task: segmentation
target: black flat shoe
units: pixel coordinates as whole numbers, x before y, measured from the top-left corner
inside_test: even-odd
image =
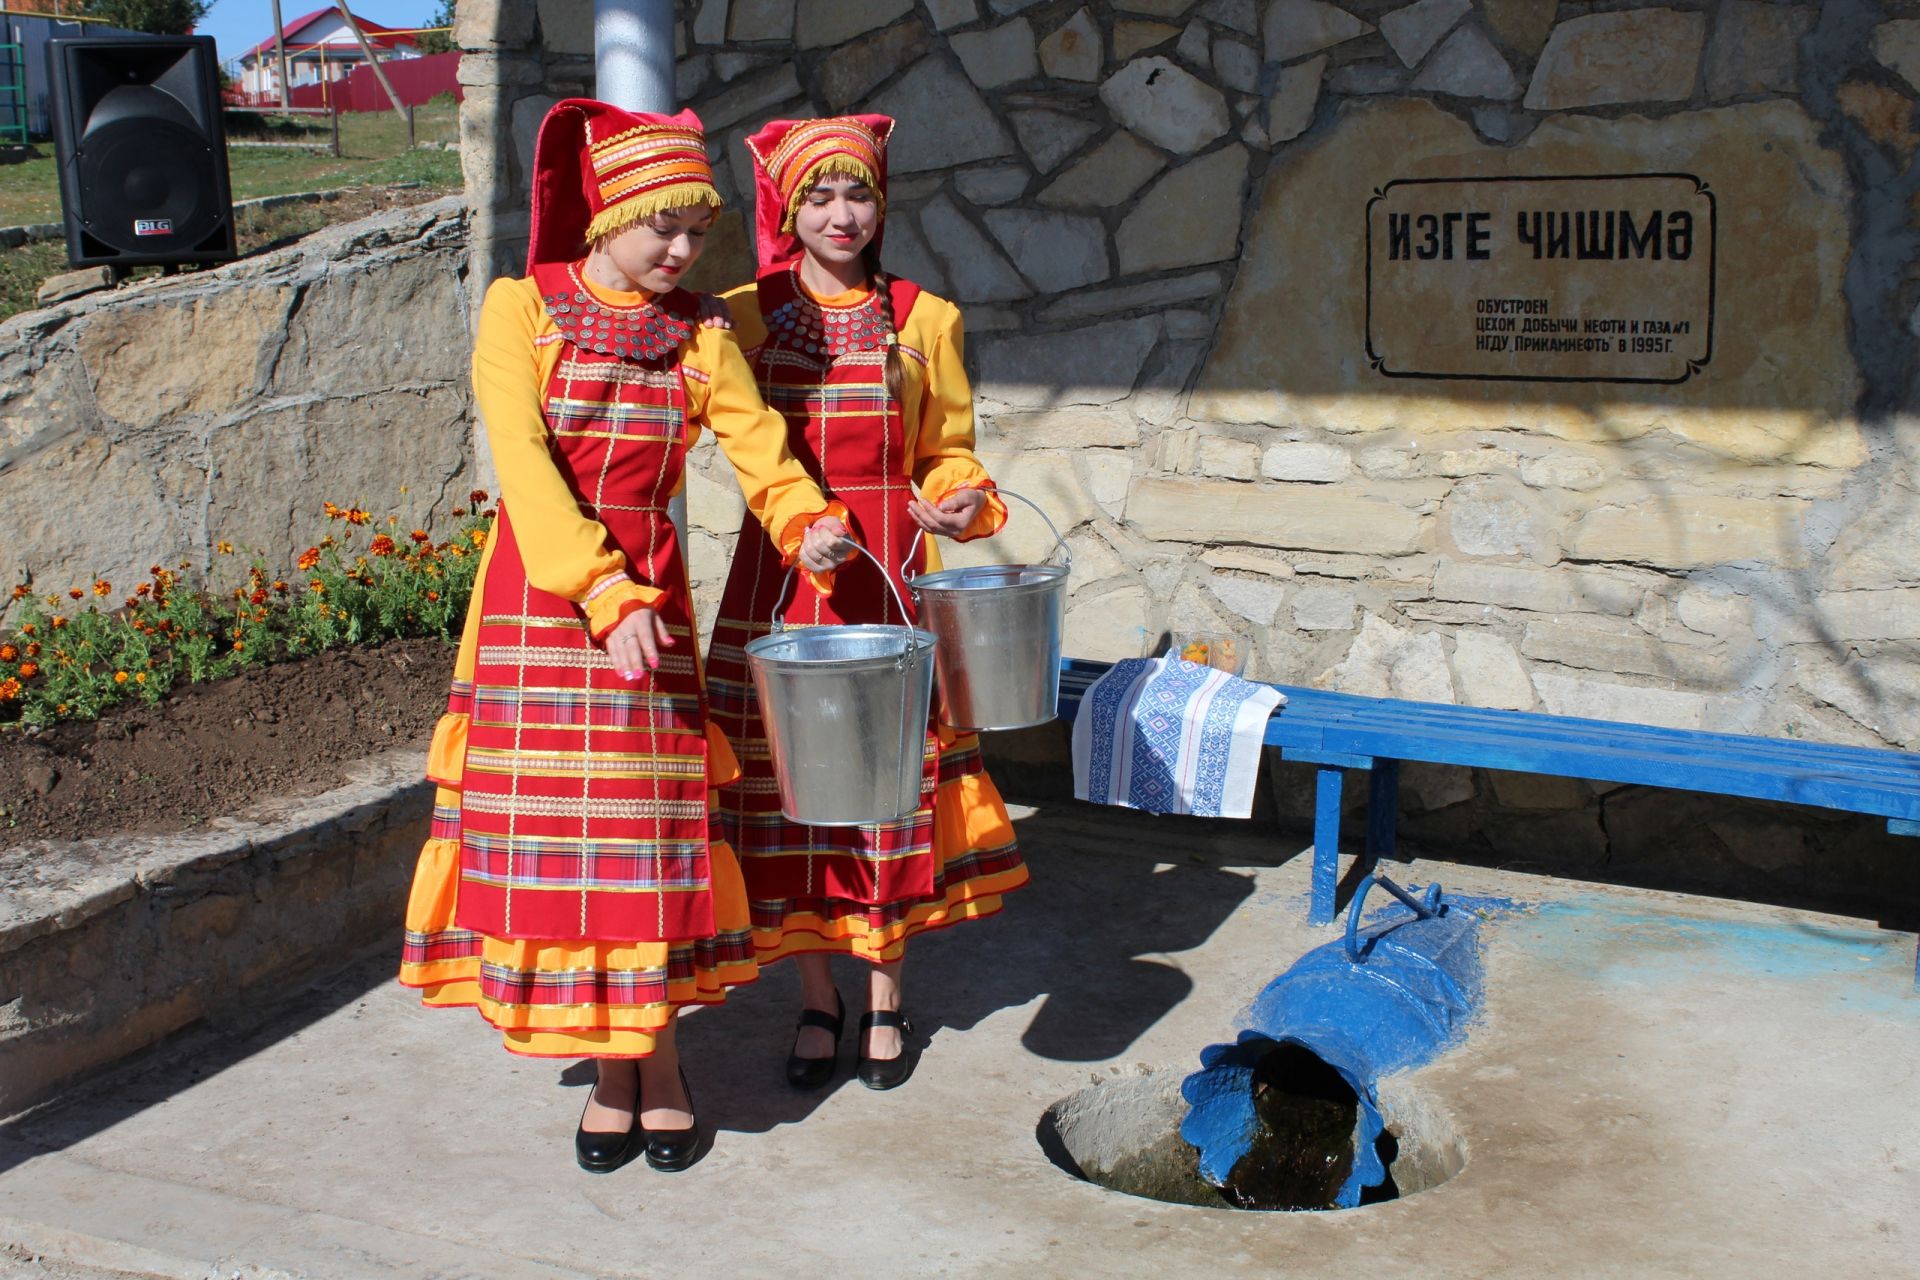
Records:
[[[638,1124],[636,1111],[636,1126],[644,1135],[644,1153],[646,1163],[656,1171],[675,1172],[683,1170],[694,1164],[699,1154],[700,1134],[697,1118],[687,1128],[666,1130],[646,1128]],[[693,1101],[690,1088],[682,1069],[680,1078],[689,1113],[693,1113]]]
[[[903,1084],[911,1075],[915,1057],[907,1040],[914,1034],[910,1020],[902,1013],[886,1010],[875,1010],[862,1015],[859,1021],[860,1044],[856,1073],[863,1085],[873,1090],[888,1090]],[[875,1027],[890,1027],[900,1029],[902,1041],[902,1051],[898,1056],[886,1059],[876,1059],[866,1055],[866,1032]]]
[[[836,989],[836,1013],[832,1014],[809,1008],[802,1010],[795,1032],[810,1027],[826,1030],[835,1042],[834,1052],[823,1058],[809,1058],[790,1053],[786,1063],[786,1080],[793,1088],[810,1090],[821,1088],[832,1079],[837,1063],[838,1044],[844,1025],[844,1003]]]
[[[589,1131],[584,1128],[585,1108],[575,1141],[576,1159],[582,1169],[596,1173],[607,1173],[617,1170],[630,1159],[642,1133],[637,1117],[637,1105],[631,1129],[623,1132],[603,1132]],[[593,1094],[591,1090],[587,1102],[591,1105]]]

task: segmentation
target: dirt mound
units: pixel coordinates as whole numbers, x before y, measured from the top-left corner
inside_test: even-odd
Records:
[[[425,745],[444,706],[455,649],[438,639],[395,641],[379,647],[332,650],[307,659],[252,670],[229,679],[177,689],[156,706],[123,707],[97,722],[64,724],[38,734],[0,733],[0,777],[10,780],[0,794],[0,846],[38,839],[68,839],[113,832],[163,833],[196,827],[216,816],[241,813],[264,800],[316,794],[341,784],[347,764],[398,746]]]

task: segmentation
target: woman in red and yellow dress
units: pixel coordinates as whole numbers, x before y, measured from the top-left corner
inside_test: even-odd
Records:
[[[709,791],[738,772],[726,740],[709,725],[681,551],[665,505],[681,484],[688,443],[705,425],[733,463],[768,558],[825,573],[839,557],[844,509],[826,499],[786,447],[785,422],[764,407],[733,334],[700,324],[700,299],[677,286],[719,206],[697,117],[636,115],[587,99],[556,104],[537,135],[528,276],[491,285],[480,313],[473,382],[503,495],[464,628],[448,708],[433,739],[428,774],[439,785],[432,836],[421,854],[407,911],[401,982],[420,989],[427,1005],[476,1007],[515,1054],[597,1059],[598,1075],[575,1142],[581,1165],[606,1172],[642,1147],[654,1168],[683,1169],[697,1154],[697,1130],[673,1035],[679,1006],[723,1000],[726,988],[758,976],[739,864],[713,824]]]
[[[755,160],[758,280],[726,297],[766,403],[786,418],[790,447],[826,492],[848,508],[853,536],[887,566],[886,577],[865,557],[848,562],[826,593],[799,583],[781,613],[783,625],[903,622],[894,589],[913,607],[902,578],[935,567],[928,533],[963,540],[993,534],[1007,513],[974,452],[971,390],[963,368],[961,318],[953,304],[879,271],[889,118],[868,115],[809,121],[774,121],[747,141]],[[801,977],[802,1013],[786,1076],[796,1088],[816,1088],[831,1080],[845,1011],[828,962],[836,952],[868,961],[867,1010],[860,1021],[858,1077],[871,1088],[893,1088],[911,1073],[910,1028],[901,1008],[901,971],[908,939],[921,932],[992,914],[1027,877],[1004,805],[981,766],[977,739],[930,724],[925,757],[924,808],[900,821],[860,827],[807,827],[781,815],[765,732],[743,656],[744,645],[768,631],[787,573],[750,519],[743,524],[714,629],[708,667],[712,714],[741,760],[742,778],[719,791],[724,832],[740,854],[750,900],[753,948],[762,964],[793,955]]]

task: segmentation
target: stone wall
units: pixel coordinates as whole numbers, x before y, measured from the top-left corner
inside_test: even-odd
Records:
[[[1920,568],[1901,551],[1920,531],[1910,472],[1915,130],[1920,4],[1386,0],[690,0],[680,6],[680,93],[707,121],[730,211],[705,268],[709,284],[747,278],[750,187],[741,137],[770,117],[870,109],[898,116],[888,232],[889,265],[965,305],[985,456],[1002,483],[1038,498],[1070,532],[1077,563],[1068,648],[1107,658],[1137,653],[1168,629],[1234,629],[1253,639],[1253,674],[1362,692],[1871,744],[1920,741]],[[1368,359],[1369,202],[1388,184],[1420,179],[1649,172],[1695,174],[1717,210],[1711,358],[1677,384],[1395,378]],[[484,177],[500,198],[482,254],[499,270],[524,252],[524,179],[533,127],[549,103],[590,83],[591,0],[461,4],[468,84],[494,93],[469,104],[467,130],[509,143]],[[712,587],[737,515],[730,483],[709,457],[691,495],[698,577]],[[1046,541],[1018,516],[1010,536],[967,554],[1029,557]]]
[[[468,221],[460,198],[451,198],[328,229],[284,250],[209,271],[137,284],[16,317],[0,326],[0,582],[56,590],[102,577],[130,587],[154,563],[187,562],[204,575],[213,568],[218,541],[284,565],[322,531],[322,501],[357,503],[417,524],[466,500],[472,451],[467,365],[471,343],[465,285]]]

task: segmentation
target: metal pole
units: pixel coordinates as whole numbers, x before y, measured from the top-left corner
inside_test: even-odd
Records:
[[[671,0],[595,0],[596,97],[627,110],[666,113],[675,110],[674,6]]]
[[[674,8],[671,0],[595,0],[595,93],[598,98],[627,110],[669,114],[676,109],[675,78]],[[668,509],[682,547],[688,546],[688,521],[685,491],[669,500]]]
[[[394,110],[403,123],[407,123],[406,113],[397,94],[388,78],[364,32],[347,7],[346,0],[338,0],[336,8],[354,34],[378,81],[387,94]]]
[[[288,66],[285,48],[284,29],[281,13],[280,0],[272,0],[272,12],[276,53],[279,72],[280,104],[283,110],[290,106],[290,91]]]

